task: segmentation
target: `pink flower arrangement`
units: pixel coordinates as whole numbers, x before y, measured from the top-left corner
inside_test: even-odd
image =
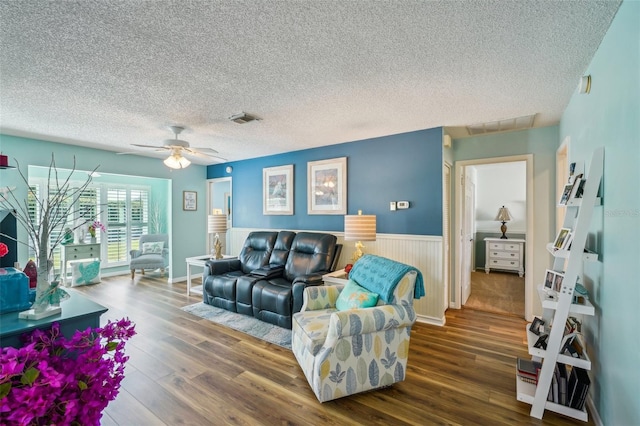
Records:
[[[102,223],[98,221],[94,221],[88,228],[89,233],[92,238],[95,238],[96,234],[96,232],[99,228],[102,232],[106,232],[106,228]]]
[[[54,323],[51,329],[46,331],[36,330],[25,337],[25,346],[18,349],[11,347],[0,348],[0,415],[5,425],[70,425],[74,424],[99,425],[103,409],[117,396],[124,373],[124,365],[128,358],[124,353],[125,341],[135,335],[134,326],[129,319],[122,319],[116,322],[109,322],[102,328],[77,331],[70,340],[60,335],[59,323]]]
[[[5,243],[0,243],[0,257],[4,257],[9,252],[8,247]]]

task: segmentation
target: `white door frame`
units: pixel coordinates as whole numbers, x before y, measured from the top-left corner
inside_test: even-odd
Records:
[[[522,161],[526,162],[526,203],[527,221],[526,225],[525,262],[527,270],[534,267],[534,242],[535,236],[533,228],[534,205],[533,168],[533,154],[528,154],[511,156],[459,161],[455,161],[455,183],[454,187],[455,209],[455,228],[454,232],[455,238],[455,276],[454,291],[450,305],[456,309],[461,309],[461,273],[462,263],[460,253],[462,253],[461,242],[464,191],[461,185],[463,168],[467,166]],[[532,318],[533,312],[534,288],[532,271],[527,271],[525,275],[525,319]]]
[[[443,313],[449,308],[449,304],[451,288],[451,252],[451,202],[451,194],[452,166],[449,162],[445,161],[443,165],[443,224],[443,277],[444,283],[443,306]]]

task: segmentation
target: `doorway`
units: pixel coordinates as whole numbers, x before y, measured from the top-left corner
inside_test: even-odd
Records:
[[[483,204],[483,192],[474,188],[477,183],[477,171],[482,168],[488,169],[495,168],[493,174],[502,167],[509,167],[509,163],[519,163],[524,166],[525,199],[518,205],[513,206],[521,220],[526,217],[519,226],[523,232],[525,252],[525,270],[524,283],[520,282],[520,288],[524,287],[524,300],[521,312],[529,319],[533,310],[533,291],[532,274],[526,274],[527,265],[533,265],[533,226],[533,156],[529,154],[516,156],[463,161],[456,162],[455,167],[456,178],[455,193],[455,218],[456,252],[455,265],[456,275],[451,305],[459,310],[467,300],[468,291],[472,286],[472,271],[476,280],[490,278],[502,281],[519,278],[517,274],[492,270],[487,278],[482,264],[478,269],[478,261],[484,265],[485,247],[485,234],[478,231],[487,230],[495,232],[491,237],[501,237],[500,223],[495,221],[497,212],[502,205],[504,190],[513,180],[510,175],[502,176],[489,190],[494,199],[486,204],[480,212],[474,204]],[[488,297],[497,298],[496,294]],[[518,230],[517,226],[511,229]]]
[[[220,239],[223,243],[222,254],[229,254],[230,233],[229,231],[232,227],[232,177],[225,177],[223,178],[208,179],[208,198],[207,202],[208,210],[208,214],[225,214],[227,218],[227,231],[223,234],[219,234]],[[207,242],[208,248],[207,248],[210,253],[213,246],[213,235],[209,235]]]

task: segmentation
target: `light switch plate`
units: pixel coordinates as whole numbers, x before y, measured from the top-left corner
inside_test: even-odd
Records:
[[[390,209],[391,211],[395,211],[396,209],[396,203],[395,201],[391,201],[390,204]]]
[[[408,209],[409,207],[409,202],[407,201],[398,201],[397,204],[397,208],[400,209]]]

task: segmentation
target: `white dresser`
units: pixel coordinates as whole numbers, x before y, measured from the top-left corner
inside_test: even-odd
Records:
[[[100,259],[100,243],[89,243],[87,244],[70,244],[61,246],[61,282],[66,284],[67,276],[67,263],[74,260],[93,259]]]
[[[486,255],[485,270],[487,274],[491,269],[504,270],[517,272],[521,278],[524,276],[524,248],[525,240],[520,239],[485,238],[486,248]]]

